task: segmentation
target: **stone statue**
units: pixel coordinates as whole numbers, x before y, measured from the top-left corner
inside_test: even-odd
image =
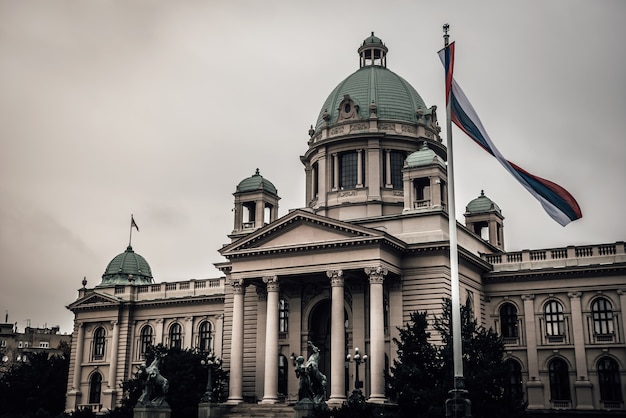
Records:
[[[325,403],[327,380],[325,375],[319,371],[320,350],[309,340],[307,344],[312,353],[305,364],[303,355],[296,358],[296,364],[295,369],[296,375],[299,379],[299,401],[307,399],[316,404],[320,404]]]
[[[137,402],[137,406],[145,407],[164,408],[170,408],[165,398],[169,388],[169,383],[167,379],[161,375],[159,371],[160,357],[158,354],[148,367],[143,363],[136,374],[137,379],[142,382],[143,391]]]

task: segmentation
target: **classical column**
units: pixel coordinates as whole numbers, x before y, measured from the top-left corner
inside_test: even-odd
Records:
[[[534,301],[535,295],[531,294],[522,295],[522,299],[524,303],[524,316],[526,339],[526,343],[528,363],[528,379],[527,383],[528,403],[529,408],[540,409],[544,408],[543,385],[539,377],[537,346],[537,335],[534,311]]]
[[[620,302],[620,309],[622,313],[626,312],[626,289],[617,289],[617,292],[619,296]],[[623,331],[622,329],[623,334],[621,335],[625,335],[626,331],[626,324],[624,321],[620,321],[622,322]]]
[[[115,381],[117,370],[118,353],[119,339],[119,323],[116,319],[115,321],[111,321],[113,328],[111,347],[111,355],[109,371],[108,382],[107,384],[109,388],[113,390],[117,389],[117,384],[116,386]]]
[[[330,279],[331,283],[331,363],[330,378],[331,383],[329,404],[341,404],[346,400],[345,381],[345,358],[346,354],[345,333],[344,294],[344,282],[342,269],[327,271],[327,275]]]
[[[336,154],[332,154],[333,164],[333,180],[332,187],[331,189],[335,191],[338,190],[339,186],[339,158],[338,154],[334,153]]]
[[[392,185],[391,170],[391,151],[387,149],[385,151],[384,149],[386,167],[385,172],[385,179],[384,183],[386,188],[390,188],[394,186]]]
[[[265,350],[264,396],[261,403],[268,404],[272,404],[277,403],[278,399],[277,393],[278,379],[278,332],[279,310],[279,286],[277,276],[265,276],[263,280],[267,288],[267,304],[266,325]]]
[[[586,354],[583,330],[583,326],[572,326],[576,369],[576,380],[574,384],[577,402],[576,409],[593,409],[592,390],[592,386],[588,378],[588,371],[586,359]],[[568,296],[570,300],[572,319],[572,324],[583,324],[581,301],[581,292],[569,292]]]
[[[244,295],[245,291],[243,279],[238,279],[231,282],[233,294],[233,310],[231,340],[230,378],[229,381],[229,397],[226,403],[235,404],[243,403],[243,393],[242,389],[243,377],[243,354],[244,308]]]
[[[84,323],[78,321],[76,324],[77,329],[76,350],[74,367],[73,382],[72,386],[76,392],[80,392],[80,379],[82,366],[82,362],[84,339]]]
[[[380,267],[365,268],[365,273],[369,276],[370,290],[370,355],[369,359],[370,369],[370,394],[368,402],[373,403],[382,403],[386,401],[384,379],[385,356],[384,347],[384,316],[383,285],[384,277],[387,273],[387,269]]]
[[[356,187],[363,187],[363,151],[364,150],[361,149],[357,150],[357,183]]]
[[[182,345],[183,348],[191,348],[193,345],[193,317],[185,317],[184,330]]]

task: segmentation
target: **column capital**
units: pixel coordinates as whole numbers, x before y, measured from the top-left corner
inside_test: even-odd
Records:
[[[342,270],[328,270],[326,273],[327,277],[329,278],[331,283],[331,287],[335,287],[338,286],[343,287],[344,283],[343,272]]]
[[[154,321],[158,324],[162,324],[164,321],[164,319],[162,318],[158,318]]]
[[[621,296],[622,295],[626,294],[626,290],[622,289],[617,289],[617,294]]]
[[[242,279],[232,279],[231,282],[232,289],[234,294],[244,294],[244,289],[245,291],[244,284],[244,280]]]
[[[379,283],[383,284],[382,283],[384,280],[384,276],[386,276],[388,272],[387,269],[381,266],[376,266],[378,267],[366,267],[364,270],[366,274],[367,274],[369,278],[370,284]]]
[[[522,300],[527,301],[531,301],[535,299],[535,295],[533,294],[525,294],[521,296]]]
[[[262,279],[265,284],[266,284],[267,290],[269,292],[279,292],[278,276],[274,275],[270,275],[268,276],[264,276]]]
[[[579,298],[582,294],[582,292],[576,291],[574,292],[568,292],[568,297],[572,299],[577,298]]]

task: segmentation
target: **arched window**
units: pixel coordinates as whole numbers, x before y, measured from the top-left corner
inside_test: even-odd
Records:
[[[105,331],[103,327],[98,327],[94,332],[93,355],[94,359],[101,359],[104,357],[105,349]]]
[[[549,375],[551,399],[553,401],[560,401],[571,400],[568,367],[566,362],[559,358],[554,358],[549,365]]]
[[[504,388],[505,396],[511,399],[522,399],[523,395],[522,376],[520,363],[515,360],[510,359],[505,362],[507,372],[507,376]]]
[[[504,303],[500,308],[500,318],[501,334],[503,338],[515,338],[519,337],[518,330],[518,321],[517,310],[515,306],[511,303]]]
[[[287,359],[284,355],[280,354],[278,364],[278,394],[283,395],[287,395],[288,391],[288,364]]]
[[[609,357],[602,357],[598,363],[598,372],[600,391],[600,399],[604,401],[622,402],[621,384],[618,365],[616,361]]]
[[[613,314],[611,302],[604,298],[598,298],[593,302],[591,306],[594,330],[594,333],[600,335],[609,335],[614,333],[613,322]]]
[[[100,373],[96,372],[91,375],[89,386],[89,404],[100,404],[101,387],[102,381],[102,377]]]
[[[170,328],[169,336],[170,342],[170,348],[176,348],[181,349],[182,347],[182,328],[180,324],[176,323],[174,323]]]
[[[284,298],[280,298],[279,303],[279,332],[283,333],[287,333],[289,329],[288,324],[289,326],[289,304]]]
[[[545,305],[544,312],[545,321],[546,329],[546,335],[551,336],[564,336],[564,317],[562,304],[555,300],[551,300]]]
[[[205,321],[200,325],[199,334],[199,347],[200,351],[207,353],[211,351],[212,331],[212,327],[211,322]]]
[[[148,349],[153,343],[153,330],[151,326],[147,325],[141,329],[140,336],[140,353],[143,357],[147,353]]]

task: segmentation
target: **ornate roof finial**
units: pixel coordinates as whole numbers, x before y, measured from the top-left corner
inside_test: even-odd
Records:
[[[87,284],[87,280],[85,275],[82,281],[82,285],[84,289],[85,288]]]
[[[255,175],[259,176],[260,175],[260,171],[259,168],[256,168]]]
[[[446,48],[449,44],[449,34],[448,34],[450,26],[447,22],[443,25],[444,37],[444,45]]]

